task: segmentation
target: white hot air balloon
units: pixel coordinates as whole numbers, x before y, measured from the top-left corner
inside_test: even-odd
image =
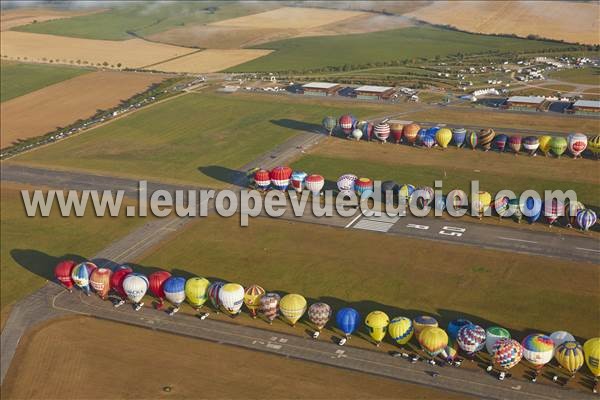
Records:
[[[571,341],[575,341],[575,339],[573,335],[566,331],[556,331],[551,334],[550,337],[553,341],[554,343],[554,349],[556,350],[559,346],[565,342]]]
[[[123,282],[122,286],[124,291],[131,302],[135,304],[136,311],[140,309],[143,305],[141,302],[149,287],[149,282],[146,276],[138,273],[132,273],[127,275]]]
[[[244,288],[240,285],[236,283],[228,283],[223,286],[219,292],[219,299],[222,307],[224,311],[232,315],[238,314],[241,310],[243,304],[244,296]]]

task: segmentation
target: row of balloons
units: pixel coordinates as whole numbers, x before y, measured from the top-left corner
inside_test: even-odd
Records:
[[[559,158],[567,150],[577,159],[587,148],[597,159],[600,155],[600,134],[589,139],[584,133],[574,133],[567,136],[551,136],[547,135],[522,137],[517,135],[496,134],[493,129],[481,129],[478,133],[461,128],[451,129],[437,126],[427,129],[415,123],[405,125],[401,122],[385,120],[377,124],[367,121],[360,121],[351,115],[347,114],[341,116],[338,120],[330,116],[326,116],[321,123],[331,136],[334,128],[339,127],[346,136],[359,140],[363,139],[370,141],[373,135],[383,143],[387,142],[391,135],[396,144],[402,142],[413,145],[418,144],[430,148],[437,144],[445,150],[451,142],[458,148],[469,145],[474,151],[479,145],[485,152],[493,148],[501,152],[510,149],[514,154],[518,154],[523,148],[530,156],[535,156],[538,148],[547,156],[551,152]]]
[[[506,196],[493,201],[491,193],[484,191],[479,191],[475,196],[471,206],[476,213],[481,216],[491,207],[500,218],[512,216],[520,222],[523,217],[530,223],[535,223],[543,214],[549,225],[554,224],[564,214],[568,220],[567,226],[571,227],[577,224],[581,229],[586,231],[597,222],[597,214],[579,201],[566,205],[556,199],[546,205],[539,199],[531,197],[520,203],[519,198],[511,199]],[[323,176],[316,174],[308,174],[303,171],[293,171],[289,166],[277,166],[270,171],[261,169],[255,172],[253,177],[255,186],[262,190],[272,189],[284,191],[291,187],[300,194],[306,187],[315,196],[319,195],[325,184],[325,180]],[[381,187],[384,196],[388,192],[393,193],[394,199],[386,199],[386,201],[398,200],[407,204],[414,198],[419,207],[431,206],[444,212],[449,202],[455,209],[462,208],[463,199],[468,200],[467,194],[458,188],[449,192],[447,196],[435,197],[433,188],[425,186],[417,188],[409,183],[401,185],[393,181],[383,181]],[[373,194],[374,184],[370,178],[361,177],[348,173],[339,177],[336,183],[339,191],[343,193],[356,193],[360,198]],[[522,209],[532,210],[531,215],[523,216]]]
[[[281,314],[286,321],[293,326],[307,313],[308,319],[318,333],[326,326],[333,315],[333,308],[326,303],[318,302],[308,306],[307,300],[300,294],[288,294],[282,297],[275,293],[268,293],[256,283],[245,288],[237,283],[213,282],[201,277],[184,278],[179,276],[172,276],[168,271],[157,271],[147,276],[135,272],[128,266],[120,266],[114,271],[108,268],[99,268],[91,262],[76,263],[70,260],[63,260],[57,264],[54,271],[56,279],[70,291],[75,285],[90,295],[92,288],[102,299],[106,299],[111,289],[124,301],[128,300],[138,306],[149,289],[156,298],[161,309],[166,299],[177,309],[185,300],[197,310],[209,300],[214,308],[232,315],[238,315],[245,304],[251,316],[255,318],[260,313],[271,323]],[[391,319],[382,311],[372,311],[366,317],[364,323],[370,336],[378,346],[388,334],[397,345],[404,346],[414,337],[424,352],[432,358],[439,356],[452,361],[461,349],[469,357],[484,349],[490,354],[493,365],[503,372],[512,368],[524,358],[535,368],[536,374],[554,357],[571,378],[586,363],[596,379],[600,376],[600,337],[589,339],[582,347],[569,332],[558,331],[548,335],[537,333],[529,335],[520,343],[512,338],[509,331],[500,327],[490,327],[486,329],[465,319],[457,319],[450,322],[445,330],[439,327],[438,321],[434,317],[423,315],[412,319],[402,316]],[[361,324],[361,316],[355,308],[345,307],[335,312],[335,326],[349,339]]]

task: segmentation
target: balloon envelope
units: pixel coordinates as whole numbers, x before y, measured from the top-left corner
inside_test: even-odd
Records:
[[[501,339],[510,339],[511,337],[510,332],[504,328],[495,326],[494,327],[490,327],[486,329],[486,338],[485,345],[487,352],[491,355],[493,355],[494,347],[497,341]]]
[[[451,340],[456,340],[457,335],[459,330],[464,326],[472,324],[472,322],[468,320],[459,318],[452,321],[448,324],[447,331],[448,335]]]
[[[293,325],[300,319],[305,312],[307,307],[307,303],[306,299],[302,296],[298,294],[288,294],[283,297],[280,302],[279,306],[281,313],[288,322]]]
[[[360,322],[360,317],[359,312],[352,308],[341,308],[336,314],[336,325],[344,334],[349,335],[353,333],[356,329]]]
[[[234,283],[228,283],[223,286],[219,292],[219,298],[221,305],[222,309],[226,312],[232,315],[238,314],[241,310],[243,304],[244,296],[244,288],[240,284]]]
[[[421,316],[417,316],[413,321],[413,325],[417,338],[421,331],[428,327],[438,327],[438,321],[434,318],[430,316],[423,315]]]
[[[593,210],[589,209],[585,209],[578,212],[576,219],[578,225],[582,230],[586,231],[590,228],[597,222],[597,218],[596,214]]]
[[[481,326],[473,324],[463,326],[458,332],[457,337],[457,342],[461,349],[470,354],[472,354],[480,350],[484,347],[486,338],[486,332]]]
[[[600,377],[600,337],[596,337],[586,341],[583,346],[585,361],[591,373],[596,377]]]
[[[552,139],[552,137],[547,135],[543,135],[538,137],[539,149],[545,154],[547,154],[550,150],[550,143]]]
[[[221,289],[225,284],[225,282],[221,281],[215,281],[210,284],[210,285],[207,291],[208,298],[215,309],[219,311],[220,307],[219,293]]]
[[[175,306],[178,307],[185,299],[185,285],[186,281],[184,277],[172,276],[165,281],[163,285],[163,289],[166,299]]]
[[[583,349],[581,345],[575,341],[568,341],[564,342],[556,348],[555,357],[559,364],[566,370],[571,374],[575,374],[584,364],[584,354]]]
[[[265,290],[260,285],[252,284],[245,289],[244,299],[244,303],[253,317],[255,317],[260,307],[261,302],[261,298],[266,294]]]
[[[93,270],[90,276],[90,285],[102,299],[105,299],[108,294],[110,290],[110,280],[112,275],[112,271],[108,268],[98,268]]]
[[[149,275],[148,279],[149,281],[149,289],[152,294],[158,299],[162,301],[165,297],[163,288],[164,284],[171,276],[170,272],[164,271],[156,271]]]
[[[408,125],[404,126],[403,131],[403,136],[409,144],[414,144],[416,141],[418,133],[421,127],[417,124],[413,123]]]
[[[185,287],[184,289],[187,301],[192,307],[197,308],[201,307],[205,303],[207,299],[207,290],[210,284],[210,283],[206,278],[200,277],[192,277],[186,281]]]
[[[64,260],[59,262],[56,266],[54,270],[55,278],[68,289],[72,289],[74,282],[71,275],[72,271],[76,264],[73,260]]]
[[[367,315],[365,321],[369,334],[374,341],[378,343],[382,341],[387,331],[388,326],[390,322],[389,318],[385,312],[379,311],[373,311]]]
[[[587,136],[583,134],[579,133],[576,133],[568,135],[567,140],[568,147],[569,151],[573,156],[578,157],[586,149],[588,141]]]
[[[308,310],[308,315],[309,319],[315,326],[320,331],[327,323],[331,317],[332,313],[332,309],[329,305],[325,303],[319,302],[311,305]]]
[[[113,290],[123,299],[127,297],[123,289],[123,281],[127,275],[134,271],[129,267],[124,265],[125,266],[121,266],[114,271],[110,280],[110,285],[112,290]]]
[[[516,340],[508,338],[504,338],[497,340],[493,347],[492,354],[492,360],[494,365],[503,370],[507,370],[513,367],[519,363],[523,356],[523,347]]]
[[[566,150],[568,145],[566,140],[565,138],[561,136],[556,136],[558,137],[553,137],[550,142],[550,148],[553,153],[558,157],[560,157]]]
[[[267,293],[261,297],[260,303],[260,311],[269,321],[273,321],[277,317],[279,310],[279,306],[280,296],[275,293]]]
[[[552,359],[554,352],[554,341],[548,336],[540,333],[528,335],[522,342],[523,352],[523,357],[528,361],[536,368],[540,368]]]
[[[72,279],[77,286],[81,288],[89,288],[89,278],[91,274],[97,267],[96,265],[90,262],[83,262],[76,265],[73,269],[71,275]]]
[[[392,319],[388,327],[388,332],[391,338],[399,344],[403,345],[409,342],[413,335],[414,331],[413,325],[412,321],[408,318],[404,317],[396,317]]]
[[[465,141],[466,135],[466,129],[464,128],[457,128],[452,131],[452,140],[455,146],[460,148],[461,147],[462,147]]]
[[[448,336],[444,330],[438,327],[431,326],[422,330],[419,334],[418,339],[419,343],[424,351],[429,355],[433,357],[441,353],[448,344]]]
[[[435,137],[436,141],[443,149],[447,148],[447,147],[451,140],[453,135],[451,130],[447,128],[441,128],[435,133]]]
[[[123,282],[123,289],[130,300],[134,303],[139,303],[145,295],[148,288],[149,284],[147,277],[142,274],[136,273],[131,273],[126,276]]]

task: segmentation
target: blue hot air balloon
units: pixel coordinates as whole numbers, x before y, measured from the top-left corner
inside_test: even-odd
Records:
[[[446,196],[437,196],[439,197],[435,197],[434,204],[435,209],[438,210],[444,211],[446,206]]]
[[[416,143],[418,144],[422,144],[423,140],[427,135],[427,129],[423,128],[420,128],[417,134]]]
[[[508,141],[508,136],[504,134],[498,134],[494,139],[494,147],[500,152],[504,152],[506,145]]]
[[[531,197],[528,197],[524,204],[524,209],[522,209],[523,214],[528,222],[532,224],[538,220],[542,212],[542,203],[540,199]]]
[[[578,212],[576,218],[577,223],[582,230],[587,231],[591,227],[597,222],[597,218],[596,214],[593,210],[587,209],[583,209]]]
[[[433,147],[435,144],[435,137],[433,137],[429,135],[425,135],[423,138],[422,143],[423,146],[429,148]]]
[[[360,324],[360,316],[357,310],[347,307],[339,310],[336,314],[336,326],[347,336],[353,333]]]
[[[457,335],[459,330],[464,326],[472,324],[472,322],[468,320],[459,318],[454,320],[449,323],[447,328],[447,332],[449,336],[453,341],[456,340]]]
[[[458,148],[462,147],[465,141],[466,135],[466,129],[464,128],[457,128],[453,130],[452,135],[452,140],[455,146],[459,147]]]
[[[167,300],[173,304],[177,308],[186,299],[185,292],[185,287],[186,279],[182,277],[172,276],[165,281],[163,285],[163,291]]]
[[[428,129],[427,129],[426,133],[427,135],[432,137],[435,138],[437,132],[441,129],[439,126],[434,126],[436,127],[432,127]]]

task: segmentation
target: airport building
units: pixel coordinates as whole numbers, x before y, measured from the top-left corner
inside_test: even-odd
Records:
[[[302,93],[306,95],[321,96],[331,96],[336,94],[341,87],[338,83],[318,82],[312,82],[302,85]]]
[[[504,106],[506,108],[511,110],[526,111],[539,111],[545,100],[545,98],[540,96],[513,96],[508,98]]]
[[[574,114],[589,115],[600,115],[600,101],[594,100],[576,100],[573,104],[568,111],[569,112]]]
[[[372,86],[366,85],[354,89],[357,98],[362,99],[382,99],[386,100],[389,99],[396,94],[395,88],[391,87],[376,86]]]

